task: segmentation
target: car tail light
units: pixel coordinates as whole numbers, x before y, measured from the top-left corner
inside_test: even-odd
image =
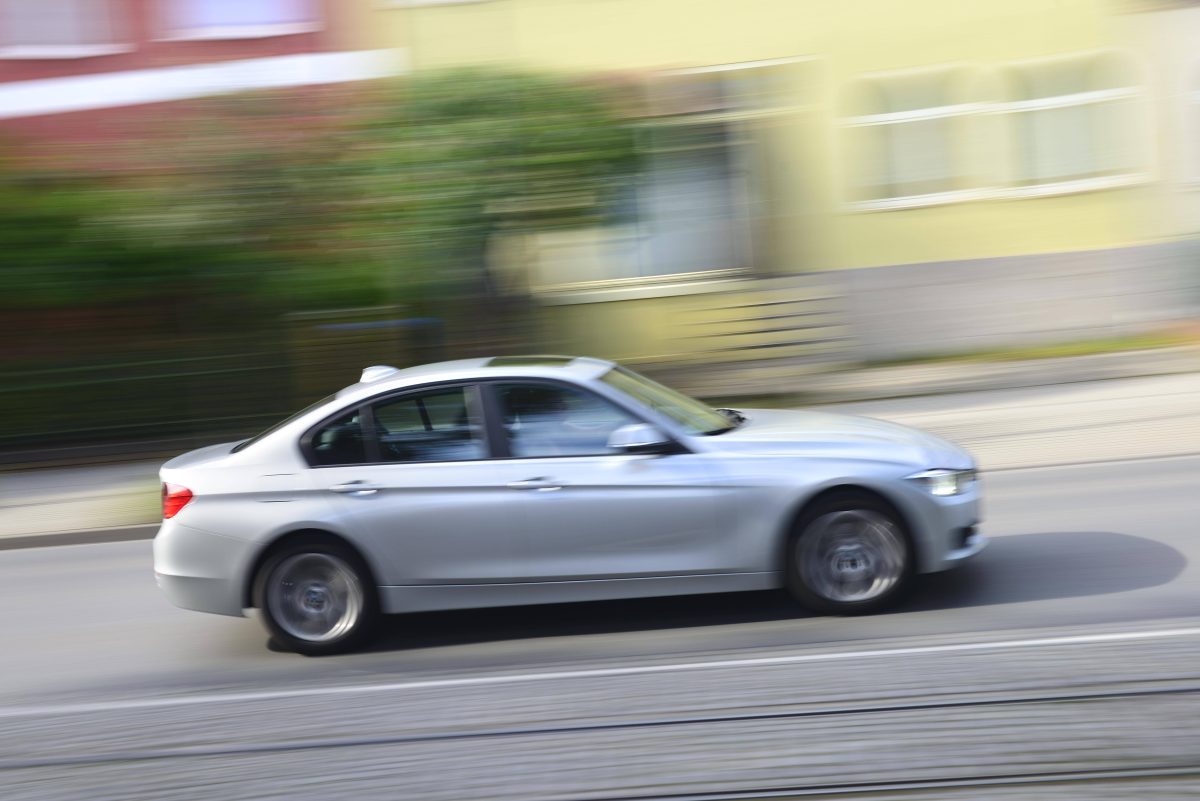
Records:
[[[163,519],[169,519],[173,517],[194,498],[190,489],[179,485],[164,483],[162,487],[162,513]]]

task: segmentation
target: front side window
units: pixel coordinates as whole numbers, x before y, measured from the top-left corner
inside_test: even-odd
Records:
[[[381,402],[372,407],[380,462],[413,462],[483,460],[487,455],[481,424],[464,386],[427,391]]]
[[[639,421],[609,402],[590,393],[559,385],[545,384],[502,384],[497,388],[510,452],[513,457],[541,457],[603,455],[621,453],[608,446],[609,437],[616,429]]]

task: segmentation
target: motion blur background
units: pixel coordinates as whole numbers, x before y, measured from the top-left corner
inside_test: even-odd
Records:
[[[505,352],[568,352],[613,358],[702,395],[802,391],[806,377],[860,365],[1067,343],[1175,340],[1200,313],[1200,3],[1164,0],[256,0],[0,0],[0,437],[0,464],[19,465],[170,452],[250,433],[356,378],[361,367]]]

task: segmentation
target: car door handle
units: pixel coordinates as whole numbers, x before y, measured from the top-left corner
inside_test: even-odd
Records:
[[[328,488],[333,492],[364,496],[376,493],[382,487],[363,481],[352,481],[346,483],[334,485]]]
[[[561,489],[562,485],[552,479],[545,477],[536,477],[507,483],[507,488],[518,490],[532,490],[544,492],[556,491]]]

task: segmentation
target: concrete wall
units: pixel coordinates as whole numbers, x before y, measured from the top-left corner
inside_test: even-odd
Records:
[[[1017,257],[900,265],[841,271],[828,275],[845,295],[846,323],[855,341],[855,356],[865,360],[882,360],[975,351],[983,349],[1060,342],[1127,334],[1159,327],[1170,322],[1200,316],[1200,240],[1185,240],[1120,249],[1040,254]]]

